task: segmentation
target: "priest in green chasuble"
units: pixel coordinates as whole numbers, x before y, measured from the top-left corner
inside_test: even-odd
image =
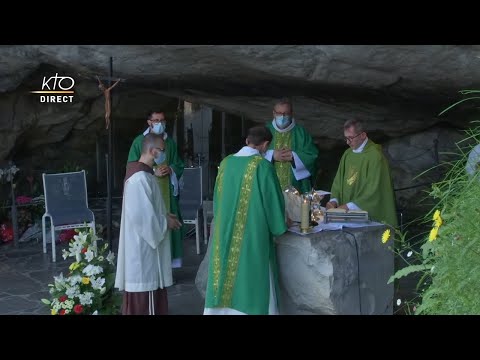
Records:
[[[249,129],[246,144],[240,151],[227,157],[221,162],[214,189],[214,213],[215,225],[211,247],[204,315],[259,315],[278,314],[277,296],[278,292],[278,272],[273,237],[281,235],[287,230],[284,199],[273,165],[262,156],[267,149],[272,137],[271,132],[264,125]]]
[[[356,120],[349,120],[344,125],[344,136],[349,147],[343,155],[331,188],[331,200],[326,204],[326,208],[342,208],[348,210],[363,210],[368,211],[370,218],[375,221],[387,223],[393,227],[397,227],[397,217],[395,203],[395,198],[389,166],[380,146],[369,139],[360,121]]]
[[[179,205],[179,186],[178,181],[183,174],[184,168],[184,161],[179,157],[177,146],[174,140],[167,135],[166,130],[166,119],[163,111],[150,111],[147,115],[147,123],[149,127],[135,138],[131,146],[128,157],[128,162],[138,161],[141,154],[141,148],[144,137],[149,133],[155,133],[163,136],[165,143],[165,150],[166,158],[164,163],[154,165],[154,174],[160,187],[165,204],[167,210],[176,216],[182,224],[181,228],[176,230],[171,230],[171,241],[172,268],[177,268],[182,267],[183,249],[183,241],[185,233],[185,227],[183,223]]]
[[[287,99],[282,99],[276,103],[273,109],[273,113],[274,119],[267,125],[273,135],[273,139],[265,156],[266,159],[273,163],[282,189],[283,190],[289,186],[293,186],[302,193],[310,191],[314,185],[316,170],[316,162],[318,154],[318,149],[314,143],[312,138],[305,128],[295,122],[292,103]]]

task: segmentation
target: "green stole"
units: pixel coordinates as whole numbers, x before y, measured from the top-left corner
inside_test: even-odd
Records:
[[[292,184],[291,179],[292,179],[291,170],[291,162],[283,162],[275,161],[274,164],[276,172],[280,182],[281,190],[283,191]],[[287,132],[278,132],[275,137],[273,146],[275,150],[280,150],[284,148],[292,149],[292,136],[291,138],[292,130]]]

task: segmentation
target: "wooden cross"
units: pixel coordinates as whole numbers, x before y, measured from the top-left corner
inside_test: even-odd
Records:
[[[108,129],[110,124],[111,106],[111,98],[110,93],[113,88],[120,82],[122,82],[126,80],[124,79],[113,79],[109,77],[102,77],[96,76],[97,79],[99,84],[98,86],[101,91],[103,92],[105,99],[105,113],[106,129]],[[111,81],[117,80],[111,86],[107,88],[102,82],[101,79]]]

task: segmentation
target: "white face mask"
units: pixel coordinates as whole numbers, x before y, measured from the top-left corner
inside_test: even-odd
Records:
[[[160,134],[164,133],[165,129],[163,122],[158,122],[160,123],[154,123],[152,128],[152,132],[156,134]]]
[[[166,157],[165,151],[159,151],[154,159],[154,162],[158,165],[162,164],[165,161]]]
[[[275,116],[275,121],[278,127],[282,129],[287,127],[290,125],[291,121],[291,116],[289,115],[278,115],[280,116]]]

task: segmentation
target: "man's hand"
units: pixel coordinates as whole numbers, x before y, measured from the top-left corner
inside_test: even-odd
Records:
[[[343,209],[348,211],[349,209],[347,205],[345,203],[344,205],[338,206],[338,208]]]
[[[331,202],[330,200],[328,203],[327,201],[325,208],[326,206],[327,211],[329,209],[336,208],[338,205],[335,201]]]
[[[289,162],[293,161],[293,155],[291,150],[290,149],[286,149],[285,151],[284,149],[283,157],[283,161]]]
[[[164,166],[157,167],[155,170],[155,175],[158,177],[163,177],[171,174],[171,169],[169,166],[163,165]]]
[[[167,219],[167,228],[171,230],[179,230],[182,224],[174,214],[169,213],[166,217]]]
[[[273,159],[276,161],[281,161],[282,154],[282,150],[274,150],[273,155]]]
[[[279,150],[274,150],[274,152],[273,157],[275,161],[284,162],[289,162],[293,160],[293,158],[292,151],[289,149],[284,149],[286,148]]]

